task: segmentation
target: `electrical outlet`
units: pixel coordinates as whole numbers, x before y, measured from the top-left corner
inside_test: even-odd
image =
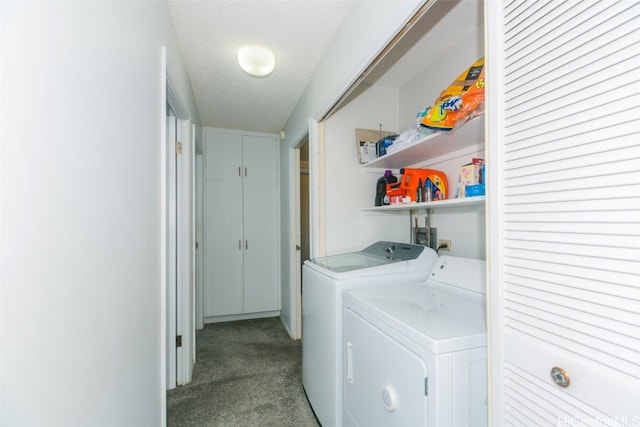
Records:
[[[444,251],[451,251],[451,241],[449,240],[438,239],[438,246],[439,250]]]

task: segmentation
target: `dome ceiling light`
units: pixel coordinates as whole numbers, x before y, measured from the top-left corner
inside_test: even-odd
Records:
[[[257,46],[242,46],[238,52],[238,61],[242,69],[249,75],[257,77],[263,77],[267,76],[273,72],[275,64],[275,58],[273,53],[268,49]]]

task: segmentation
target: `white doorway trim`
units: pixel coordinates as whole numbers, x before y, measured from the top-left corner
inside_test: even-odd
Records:
[[[195,194],[196,236],[195,240],[197,244],[196,251],[196,274],[195,313],[195,325],[196,329],[200,329],[204,328],[204,255],[204,213],[204,192],[204,155],[200,153],[196,153],[195,162]]]
[[[324,253],[324,226],[322,222],[324,201],[323,193],[324,189],[323,181],[324,157],[323,135],[324,125],[309,117],[308,147],[309,151],[309,208],[310,214],[309,223],[310,239],[309,258],[315,258]],[[300,149],[293,149],[289,159],[290,184],[289,189],[290,206],[289,211],[292,218],[290,222],[291,245],[289,254],[290,258],[290,276],[293,281],[290,292],[291,297],[290,301],[294,304],[290,335],[295,339],[300,339],[302,335],[302,296],[301,251],[296,249],[301,246],[300,200]]]
[[[167,65],[166,48],[163,48],[163,72],[165,77],[162,96],[164,112],[169,107],[174,114],[174,118],[167,117],[167,123],[163,137],[162,179],[163,191],[162,207],[163,213],[162,226],[163,290],[163,322],[164,386],[165,390],[187,383],[191,380],[195,360],[194,287],[194,221],[193,197],[195,158],[194,131],[186,109],[180,99],[168,71]],[[176,340],[179,335],[182,339],[182,345],[178,346]],[[163,405],[166,412],[166,396],[163,396]],[[177,142],[181,143],[181,149],[178,148]]]
[[[316,258],[324,255],[325,249],[324,218],[324,204],[324,124],[309,117],[309,188],[310,225],[310,258]]]
[[[178,350],[177,383],[181,385],[189,383],[192,377],[193,367],[195,360],[195,335],[194,312],[195,278],[195,211],[194,207],[195,165],[195,142],[193,126],[189,119],[179,120],[179,139],[183,151],[177,156],[179,160],[179,175],[178,182],[180,199],[178,225],[180,229],[178,236],[179,250],[178,263],[180,267],[179,273],[178,290],[182,295],[178,298],[177,313],[179,320],[178,334],[182,336],[182,346]]]
[[[167,380],[167,389],[172,389],[176,387],[177,377],[177,354],[176,337],[178,333],[177,299],[178,295],[177,288],[178,269],[177,256],[177,209],[176,166],[174,146],[177,139],[177,121],[171,110],[168,110],[166,120],[166,144],[164,148],[166,152],[166,176],[167,202],[165,206],[167,222],[166,234],[167,238],[166,286],[167,304],[166,318],[167,328],[166,370]]]

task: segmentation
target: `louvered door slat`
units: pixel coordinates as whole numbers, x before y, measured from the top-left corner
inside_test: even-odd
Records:
[[[532,177],[540,182],[558,181],[558,177],[563,178],[569,174],[574,178],[599,177],[605,178],[611,175],[611,171],[605,169],[599,174],[597,168],[606,168],[610,163],[617,162],[617,173],[638,173],[638,162],[640,158],[637,147],[620,144],[616,144],[617,140],[606,140],[607,148],[595,152],[591,144],[582,144],[568,147],[550,152],[538,152],[534,154],[534,150],[529,150],[529,156],[515,160],[517,164],[512,166],[507,172],[510,179],[515,180],[521,178],[528,179]],[[598,186],[598,182],[591,182],[594,187]],[[563,174],[554,176],[549,177],[549,174]],[[589,165],[588,169],[585,164]]]
[[[521,266],[526,262],[524,260],[519,263],[511,261],[510,266],[510,274],[504,278],[510,285],[530,288],[542,292],[547,292],[554,295],[554,298],[567,298],[566,304],[572,303],[577,307],[585,303],[594,303],[590,308],[590,312],[599,312],[599,306],[605,312],[612,309],[616,319],[620,319],[621,312],[628,312],[638,316],[638,301],[640,301],[640,291],[631,280],[627,282],[620,280],[616,282],[610,281],[616,277],[606,276],[609,271],[604,270],[603,275],[608,278],[606,289],[603,290],[602,281],[597,280],[597,275],[593,273],[593,269],[583,270],[568,267],[559,273],[554,271],[554,265],[545,266],[541,263],[527,262],[525,267]],[[572,278],[572,282],[563,284],[563,280],[569,274]],[[632,275],[625,275],[619,274],[617,278],[625,277],[629,279],[633,279]],[[581,274],[588,273],[587,277],[581,276]],[[558,265],[558,269],[563,266]]]
[[[596,327],[602,327],[617,333],[630,327],[637,333],[640,326],[640,314],[634,311],[634,306],[618,306],[620,301],[610,295],[597,294],[598,298],[594,298],[585,292],[575,288],[567,289],[562,289],[563,287],[551,284],[543,284],[531,282],[525,279],[517,283],[510,283],[512,290],[510,300],[530,305],[539,310],[547,309],[546,305],[555,309],[562,306],[574,319],[580,316],[582,321]],[[602,317],[607,312],[616,314],[615,319]],[[631,334],[626,334],[632,337],[637,335]]]
[[[497,4],[489,2],[489,39],[496,43],[489,46],[487,73],[499,87],[489,94],[487,103],[489,152],[489,219],[491,278],[491,320],[500,327],[491,328],[493,353],[503,357],[492,382],[502,387],[502,394],[494,394],[494,423],[509,425],[629,425],[640,423],[640,279],[640,0],[600,1],[536,1],[516,0]],[[553,366],[564,368],[572,379],[568,387],[559,387],[550,376]]]
[[[633,114],[626,114],[622,116],[609,117],[602,127],[596,129],[593,122],[589,128],[581,128],[561,130],[554,129],[552,134],[544,127],[539,126],[538,132],[534,133],[531,138],[520,138],[516,141],[512,132],[510,135],[510,139],[506,154],[509,160],[508,170],[513,170],[523,166],[529,166],[538,164],[545,159],[540,158],[535,161],[530,158],[534,155],[552,157],[557,154],[561,154],[563,150],[577,149],[586,151],[577,154],[602,152],[627,147],[635,147],[635,141],[626,137],[637,133],[637,123]],[[618,131],[613,135],[609,129],[614,126]]]
[[[603,69],[598,62],[591,61],[594,53],[606,56],[609,61],[616,63],[625,59],[628,55],[622,55],[623,48],[634,46],[634,35],[638,32],[637,17],[631,16],[631,24],[636,26],[633,30],[626,26],[635,7],[625,7],[618,3],[618,7],[609,7],[613,2],[600,2],[600,5],[593,5],[582,14],[581,18],[589,18],[579,25],[572,27],[560,24],[543,33],[542,37],[526,36],[527,45],[521,43],[512,47],[517,49],[517,54],[508,58],[507,70],[510,80],[507,90],[517,99],[524,92],[518,89],[530,85],[536,88],[540,88],[539,82],[549,83],[554,88],[559,88],[570,82],[577,81],[590,75],[595,71]],[[572,39],[576,42],[559,45],[558,41]],[[586,3],[573,3],[578,7]],[[546,26],[554,24],[541,21]],[[546,91],[551,88],[540,89]]]
[[[572,263],[572,259],[565,257],[561,259],[553,254],[545,256],[540,256],[536,259],[530,256],[518,256],[517,251],[512,251],[509,258],[504,260],[505,267],[509,267],[506,277],[515,277],[519,274],[537,281],[546,274],[555,275],[558,286],[577,287],[584,283],[589,283],[593,284],[588,288],[606,295],[612,293],[632,302],[632,307],[637,308],[637,273],[633,267],[628,267],[628,263],[621,263],[614,265],[604,262],[584,262],[582,257],[575,258],[582,263]],[[621,267],[627,270],[615,270]]]

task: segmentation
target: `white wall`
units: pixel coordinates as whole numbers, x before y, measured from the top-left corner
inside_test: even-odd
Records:
[[[375,86],[367,90],[325,122],[325,182],[325,234],[327,255],[358,250],[378,240],[409,241],[408,219],[368,212],[363,212],[361,208],[374,206],[376,183],[377,179],[383,175],[384,171],[364,168],[359,164],[355,128],[378,129],[381,123],[384,130],[397,131],[398,125],[398,92],[394,89]],[[398,170],[393,170],[394,174],[398,175]]]
[[[2,103],[1,186],[1,364],[0,425],[90,426],[162,426],[165,416],[162,356],[161,222],[161,134],[164,124],[164,106],[161,101],[161,46],[166,45],[173,80],[195,122],[199,121],[165,2],[3,2],[1,6]]]
[[[453,209],[434,209],[430,217],[431,227],[437,229],[437,239],[451,240],[451,252],[441,252],[440,254],[480,259],[485,259],[486,250],[485,245],[485,212],[484,207],[466,207]],[[473,157],[484,158],[485,154],[484,149],[473,148],[452,153],[448,156],[419,163],[415,166],[443,171],[446,175],[452,197],[455,193],[458,173],[461,165],[468,164]]]

